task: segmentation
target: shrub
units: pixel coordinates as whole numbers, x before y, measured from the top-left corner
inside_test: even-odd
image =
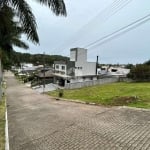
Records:
[[[150,81],[150,66],[146,64],[139,64],[137,65],[131,69],[130,74],[129,72],[128,77],[134,80],[139,81]]]

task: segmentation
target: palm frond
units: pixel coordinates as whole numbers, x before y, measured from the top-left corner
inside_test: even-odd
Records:
[[[28,49],[29,48],[28,44],[27,44],[19,39],[17,38],[13,38],[12,41],[13,45],[24,49]]]
[[[65,4],[63,0],[36,0],[36,1],[49,7],[50,9],[51,7],[51,9],[57,16],[60,15],[66,16],[67,14]]]
[[[22,27],[22,31],[25,35],[26,34],[28,40],[29,40],[36,44],[39,43],[39,40],[37,32],[37,26],[35,18],[29,5],[27,2],[27,0],[0,0],[0,11],[2,6],[3,7],[5,5],[12,8],[15,12],[15,16],[17,15],[19,17],[21,26]],[[65,4],[63,0],[35,0],[38,2],[49,7],[53,12],[53,13],[57,15],[61,15],[66,16],[67,14]],[[3,18],[6,22],[6,26],[7,25],[8,21]],[[10,26],[8,23],[8,27]]]
[[[26,34],[28,39],[32,41],[34,43],[39,43],[39,40],[38,35],[36,30],[37,26],[34,15],[33,14],[30,7],[26,1],[24,0],[11,0],[11,4],[14,6],[17,11],[16,11],[18,16],[19,16],[21,24],[22,24],[23,30],[25,34]]]
[[[17,46],[21,48],[28,49],[29,47],[26,43],[20,40],[21,38],[21,34],[25,32],[23,31],[21,25],[20,27],[17,21],[16,23],[13,19],[15,15],[15,13],[14,13],[12,8],[7,6],[8,5],[3,5],[3,7],[1,7],[0,12],[0,16],[1,20],[0,25],[0,47],[5,51],[12,51],[13,49],[13,45]]]

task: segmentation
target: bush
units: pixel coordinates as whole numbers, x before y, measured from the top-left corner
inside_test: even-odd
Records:
[[[64,95],[63,90],[64,89],[58,89],[58,95],[59,97],[63,97],[63,93]]]
[[[139,64],[137,65],[131,69],[130,74],[129,72],[128,77],[134,80],[139,81],[150,81],[150,65],[144,64]]]

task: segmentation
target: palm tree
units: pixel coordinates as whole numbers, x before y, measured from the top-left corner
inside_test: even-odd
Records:
[[[15,11],[16,15],[19,19],[23,32],[27,35],[27,39],[31,41],[36,44],[37,43],[39,43],[39,40],[38,35],[36,30],[37,26],[35,18],[29,5],[27,2],[27,0],[0,0],[0,11],[4,5],[11,6]],[[36,1],[47,6],[51,9],[53,13],[57,15],[57,16],[60,15],[66,16],[66,10],[65,5],[63,0],[34,0]]]
[[[14,62],[13,53],[14,53],[13,49],[13,45],[14,45],[21,48],[27,49],[29,48],[27,44],[21,40],[21,35],[23,32],[22,28],[19,25],[17,21],[16,23],[13,19],[15,15],[14,11],[9,7],[6,5],[4,5],[0,10],[0,16],[1,20],[0,25],[0,58],[2,62],[3,68],[5,69],[9,69],[11,66],[12,62]]]
[[[13,49],[13,45],[26,49],[28,49],[29,48],[27,44],[24,42],[19,39],[21,39],[21,35],[23,32],[22,28],[19,25],[17,21],[16,23],[13,19],[15,14],[14,13],[12,9],[13,8],[11,8],[6,5],[5,5],[1,8],[0,12],[0,16],[2,24],[1,22],[0,25],[0,48],[5,51],[8,52],[12,51]]]

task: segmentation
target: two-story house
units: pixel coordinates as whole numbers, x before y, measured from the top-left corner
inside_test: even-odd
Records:
[[[96,80],[96,62],[87,62],[87,49],[81,48],[74,48],[70,50],[70,61],[66,62],[62,61],[55,61],[54,63],[55,81],[56,84],[56,81],[59,82],[60,85],[65,85],[65,83],[69,83],[80,82],[91,80]]]

